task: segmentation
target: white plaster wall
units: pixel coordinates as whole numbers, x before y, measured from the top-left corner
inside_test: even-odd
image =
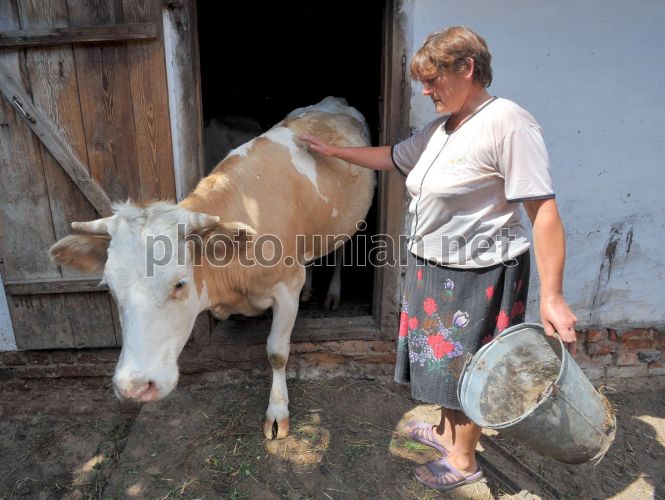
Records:
[[[17,350],[13,329],[10,316],[2,278],[0,275],[0,352]]]
[[[662,62],[665,48],[665,3],[654,0],[595,0],[575,1],[517,0],[460,2],[449,0],[408,0],[403,7],[408,20],[411,54],[430,32],[440,27],[459,24],[469,26],[487,39],[493,58],[494,81],[489,92],[513,100],[531,112],[542,125],[550,153],[559,206],[566,228],[568,246],[564,291],[582,326],[594,325],[624,327],[635,325],[657,326],[665,324],[665,285],[662,280],[665,267],[665,204],[661,196],[665,187],[665,142],[662,122],[665,117],[665,66]],[[411,106],[411,127],[421,126],[434,116],[429,99],[420,96],[420,87],[414,84]],[[537,304],[531,303],[530,317],[537,320]],[[532,303],[537,297],[537,283],[532,281]]]

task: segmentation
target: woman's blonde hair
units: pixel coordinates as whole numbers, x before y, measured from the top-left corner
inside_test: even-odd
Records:
[[[450,69],[455,72],[461,72],[467,69],[469,64],[468,57],[474,60],[473,80],[484,87],[488,87],[492,81],[491,57],[485,40],[473,31],[463,26],[454,26],[442,29],[430,34],[414,56],[410,68],[412,78],[420,81],[429,80],[445,69]]]

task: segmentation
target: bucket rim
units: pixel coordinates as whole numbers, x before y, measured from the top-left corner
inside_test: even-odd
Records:
[[[464,405],[462,395],[467,385],[467,375],[470,369],[479,362],[484,355],[492,346],[495,342],[499,342],[507,337],[511,335],[527,329],[535,330],[542,334],[544,337],[548,337],[542,324],[533,322],[534,323],[521,323],[507,328],[491,341],[480,348],[472,358],[468,359],[463,368],[457,390],[458,400],[468,417],[468,414]],[[492,429],[500,429],[512,426],[522,421],[532,414],[541,406],[547,402],[552,394],[554,388],[558,385],[567,365],[567,361],[565,353],[565,346],[556,331],[553,337],[557,340],[561,351],[560,368],[556,378],[544,391],[540,400],[536,404],[514,419],[494,424],[483,423],[481,427]]]

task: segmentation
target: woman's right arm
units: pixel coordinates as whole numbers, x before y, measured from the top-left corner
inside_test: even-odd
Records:
[[[368,147],[338,147],[330,145],[319,138],[315,136],[307,135],[298,136],[299,139],[308,144],[310,150],[325,156],[337,158],[362,167],[377,170],[390,170],[395,168],[392,159],[390,146]]]

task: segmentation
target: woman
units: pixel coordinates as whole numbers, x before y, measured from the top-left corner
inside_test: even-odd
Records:
[[[539,125],[530,114],[509,100],[493,97],[486,91],[492,80],[491,57],[484,39],[465,27],[451,27],[431,34],[416,53],[411,64],[411,77],[423,83],[423,95],[430,98],[440,116],[404,142],[391,147],[339,148],[311,136],[302,137],[312,151],[376,170],[396,169],[406,177],[406,185],[412,197],[409,210],[413,217],[398,344],[396,382],[410,382],[414,399],[441,405],[441,419],[437,426],[411,421],[404,429],[409,437],[443,452],[441,459],[414,468],[415,479],[435,489],[447,490],[479,480],[483,476],[475,460],[475,450],[482,430],[464,415],[455,391],[464,361],[508,326],[523,322],[529,277],[529,240],[518,211],[522,204],[532,224],[535,256],[540,278],[540,316],[548,336],[557,332],[574,353],[576,318],[563,298],[562,287],[565,247],[563,227],[558,212],[549,171],[549,161]]]

